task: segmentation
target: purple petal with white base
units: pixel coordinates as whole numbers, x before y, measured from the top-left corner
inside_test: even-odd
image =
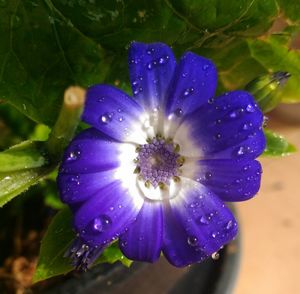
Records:
[[[64,174],[65,173],[60,173],[57,180],[58,186],[59,186],[61,199],[63,202],[71,204],[85,201],[97,194],[97,192],[114,181],[116,170],[112,169],[110,170],[93,173],[78,173],[74,174],[70,173]]]
[[[89,88],[87,92],[84,112],[82,116],[82,120],[114,139],[121,141],[130,141],[130,135],[132,135],[135,125],[138,124],[143,112],[141,106],[125,93],[114,87],[106,85],[96,85]],[[134,134],[138,136],[142,134]]]
[[[253,159],[263,152],[265,145],[264,136],[262,131],[263,115],[252,97],[249,93],[242,91],[234,91],[223,95],[202,105],[199,109],[187,117],[177,132],[174,138],[180,141],[181,133],[188,129],[189,135],[189,139],[197,145],[202,154],[205,159],[216,158],[242,158]],[[189,156],[189,154],[184,155]]]
[[[143,199],[138,195],[130,195],[127,189],[123,188],[121,181],[115,181],[97,192],[97,194],[92,197],[83,204],[76,212],[74,218],[74,225],[82,240],[89,246],[106,246],[114,240],[118,238],[120,234],[124,232],[125,228],[135,220],[143,204]]]
[[[118,158],[120,154],[120,148],[122,145],[97,130],[93,128],[85,130],[76,137],[70,144],[66,150],[62,161],[63,163],[60,169],[60,173],[65,174],[76,174],[93,173],[113,169],[119,167],[120,163]]]
[[[162,245],[162,236],[163,222],[162,205],[160,202],[154,201],[145,201],[141,210],[135,222],[127,229],[125,233],[121,235],[119,240],[120,248],[125,256],[130,259],[134,260],[151,262],[155,262],[160,256],[161,249]]]
[[[176,66],[176,61],[172,51],[169,47],[164,44],[160,43],[145,44],[137,42],[133,42],[129,50],[129,57],[128,55],[130,78],[133,95],[140,104],[147,110],[152,110],[163,104],[169,84]]]
[[[214,97],[217,84],[217,72],[214,64],[208,59],[197,55],[191,52],[186,52],[181,58],[177,67],[169,88],[167,105],[166,110],[166,116],[174,113],[179,115],[181,111],[181,116],[183,117],[194,111],[209,100],[208,99]]]
[[[260,163],[254,160],[246,160],[244,161],[228,159],[221,159],[217,160],[198,160],[200,171],[194,175],[194,180],[195,180],[202,184],[213,192],[224,201],[244,201],[254,196],[258,192],[260,185],[262,169]]]
[[[217,251],[224,245],[231,241],[237,235],[237,224],[231,212],[215,194],[200,184],[191,180],[186,179],[185,188],[175,199],[170,201],[169,205],[165,205],[164,217],[164,221],[163,253],[170,263],[178,267],[182,267],[205,259]]]

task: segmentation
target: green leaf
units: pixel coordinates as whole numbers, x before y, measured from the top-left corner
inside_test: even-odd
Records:
[[[300,12],[299,14],[300,8],[300,2],[296,0],[278,0],[278,5],[279,3],[280,7],[284,13],[284,14],[290,21],[297,22],[299,23],[300,21]]]
[[[156,0],[152,1],[144,0],[117,1],[105,0],[100,2],[84,0],[76,1],[67,1],[53,0],[35,1],[3,0],[0,9],[0,99],[6,100],[35,121],[51,126],[55,123],[61,103],[64,89],[73,84],[85,87],[97,83],[114,83],[124,89],[128,89],[127,48],[132,40],[151,42],[161,41],[173,46],[174,50],[179,53],[188,49],[224,47],[231,42],[249,36],[259,36],[268,30],[279,13],[275,0],[262,1],[256,0],[225,1],[221,0]]]
[[[0,173],[0,207],[4,206],[8,202],[20,194],[25,191],[31,186],[37,183],[47,175],[51,171],[47,168],[42,167],[40,168],[28,169],[7,173]]]
[[[263,155],[270,156],[283,156],[288,155],[291,153],[295,152],[296,150],[295,146],[287,142],[284,138],[284,137],[271,131],[272,130],[265,129],[264,131],[266,138],[266,148],[263,154]]]
[[[277,73],[263,75],[258,77],[249,83],[245,86],[245,90],[251,93],[254,97],[259,106],[263,113],[269,112],[275,108],[279,103],[280,99],[280,92],[290,76],[289,72],[275,72]]]
[[[33,282],[35,283],[61,274],[65,274],[73,270],[69,259],[63,257],[63,256],[67,249],[75,238],[75,234],[72,228],[72,214],[69,208],[65,208],[56,215],[52,221],[42,241],[40,251],[39,259],[35,274],[34,273]],[[125,257],[122,254],[116,243],[114,243],[104,251],[100,258],[94,263],[97,264],[105,262],[112,263],[120,260],[124,265],[128,266],[132,263]]]
[[[260,63],[267,70],[272,72],[281,71],[286,71],[291,73],[291,78],[287,82],[281,94],[282,102],[300,102],[300,89],[299,85],[300,73],[300,50],[292,50],[283,42],[286,37],[284,37],[275,35],[263,40],[248,40],[250,50],[252,57]]]
[[[34,168],[41,167],[47,164],[47,160],[43,154],[43,143],[35,141],[26,141],[12,147],[7,150],[0,153],[0,173],[8,172],[12,172],[25,169],[30,169]]]
[[[9,201],[18,195],[27,190],[30,186],[35,184],[47,175],[53,170],[53,166],[49,165],[48,161],[45,155],[43,142],[31,141],[26,141],[22,143],[14,146],[7,150],[0,153],[0,208]]]

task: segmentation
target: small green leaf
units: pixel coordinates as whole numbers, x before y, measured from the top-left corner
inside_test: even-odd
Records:
[[[67,249],[75,238],[75,234],[72,228],[72,214],[68,207],[58,212],[52,221],[42,241],[37,268],[33,278],[34,283],[62,274],[65,274],[69,272],[73,269],[68,258],[64,258],[63,256]],[[96,264],[107,262],[108,263],[113,263],[120,260],[125,266],[129,266],[132,262],[123,255],[118,247],[117,243],[113,243],[110,247],[106,248],[101,256],[95,263]]]
[[[35,184],[46,176],[52,169],[42,167],[41,168],[37,168],[17,171],[8,173],[0,173],[0,207],[4,206],[8,202],[20,194],[25,191],[31,186]]]
[[[268,156],[283,156],[288,155],[296,151],[296,147],[293,145],[287,142],[282,136],[271,131],[272,130],[265,129],[264,131],[266,138],[266,148],[263,154],[263,155]]]
[[[253,95],[261,110],[265,113],[269,112],[275,108],[279,104],[280,100],[280,93],[284,85],[287,81],[290,76],[289,72],[280,72],[280,71],[272,74],[268,74],[260,76],[253,80],[245,86],[245,90],[253,94]]]
[[[30,186],[35,184],[42,179],[53,170],[53,166],[49,165],[48,160],[45,155],[44,150],[44,143],[35,141],[26,141],[14,146],[7,150],[0,153],[0,208],[9,201],[29,188]]]
[[[275,72],[278,71],[286,71],[291,74],[291,78],[287,82],[282,91],[281,96],[281,101],[287,103],[296,102],[300,102],[300,89],[299,85],[300,73],[300,50],[292,50],[286,43],[286,36],[274,35],[270,37],[262,40],[261,39],[253,40],[248,40],[248,43],[251,54],[252,57],[262,65],[264,66],[267,71]]]
[[[33,278],[33,283],[55,276],[66,273],[72,270],[72,267],[66,258],[63,257],[64,254],[74,238],[75,238],[75,234],[72,228],[72,215],[71,211],[67,207],[56,214],[48,228],[48,229],[43,238],[41,245],[39,258],[37,268]]]
[[[47,160],[43,154],[42,150],[43,146],[43,142],[31,141],[25,141],[21,143],[12,147],[7,150],[0,153],[0,173],[8,172],[12,172],[25,169],[30,169],[34,168],[41,167],[47,164]]]

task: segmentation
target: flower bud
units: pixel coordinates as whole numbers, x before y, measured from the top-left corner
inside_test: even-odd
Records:
[[[287,72],[278,71],[272,74],[267,74],[260,76],[256,78],[250,82],[245,86],[245,90],[251,93],[254,97],[259,106],[264,113],[270,112],[271,110],[275,108],[280,101],[281,96],[280,93],[282,88],[287,81],[291,74]]]

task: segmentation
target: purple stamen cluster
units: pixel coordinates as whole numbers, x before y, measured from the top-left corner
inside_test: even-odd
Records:
[[[147,144],[141,145],[138,149],[137,166],[140,172],[140,176],[147,182],[152,184],[156,188],[160,184],[165,184],[169,185],[171,179],[178,175],[178,169],[180,165],[178,162],[178,158],[181,156],[176,152],[176,146],[172,142],[170,143],[163,139],[156,137]]]

